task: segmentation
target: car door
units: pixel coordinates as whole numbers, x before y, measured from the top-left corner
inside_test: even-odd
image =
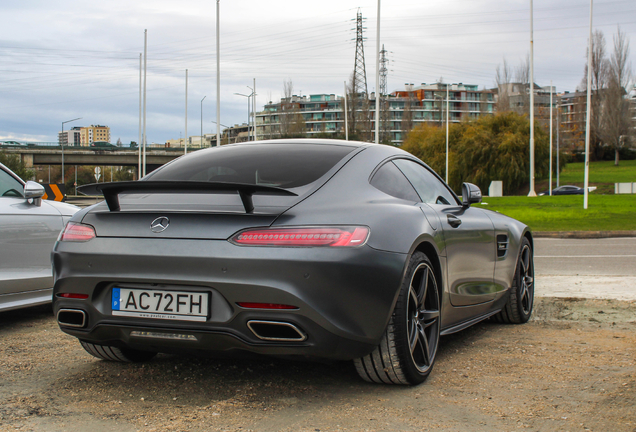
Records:
[[[414,161],[406,159],[398,159],[394,162],[412,184],[425,205],[434,211],[438,217],[442,228],[446,246],[447,268],[447,277],[451,303],[454,306],[467,306],[487,302],[494,299],[498,289],[494,283],[494,268],[496,260],[495,237],[494,227],[489,217],[480,209],[462,206],[444,183],[430,170]]]
[[[44,202],[39,206],[28,202],[23,196],[23,184],[8,172],[0,167],[0,296],[47,288],[52,288],[52,274],[50,258],[52,247],[62,227],[62,218],[59,212],[52,206]]]

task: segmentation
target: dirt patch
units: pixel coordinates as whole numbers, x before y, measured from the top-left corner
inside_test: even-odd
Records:
[[[614,430],[636,431],[636,303],[598,300],[537,299],[534,319],[526,325],[514,326],[486,322],[442,340],[435,369],[427,382],[417,387],[376,386],[359,380],[351,363],[304,363],[265,358],[249,360],[225,360],[161,355],[147,364],[120,364],[97,361],[84,352],[75,339],[61,333],[49,311],[36,310],[0,314],[0,430],[33,431],[271,431],[398,430],[483,431],[520,429],[554,431]]]

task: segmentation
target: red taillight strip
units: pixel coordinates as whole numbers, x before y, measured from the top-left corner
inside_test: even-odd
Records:
[[[322,246],[333,247],[354,247],[362,245],[366,242],[369,234],[369,228],[361,226],[342,226],[340,227],[305,227],[283,228],[267,228],[249,229],[239,233],[232,237],[230,241],[238,245],[253,246],[278,246],[301,247],[318,247]]]
[[[238,302],[236,303],[239,307],[251,309],[267,309],[284,310],[299,309],[297,306],[281,304],[264,303],[246,302]]]
[[[88,299],[89,295],[88,294],[70,293],[59,293],[58,292],[57,297],[73,299]]]
[[[93,227],[89,225],[73,222],[69,222],[65,227],[61,233],[58,240],[62,241],[81,242],[88,241],[96,237],[95,231]]]

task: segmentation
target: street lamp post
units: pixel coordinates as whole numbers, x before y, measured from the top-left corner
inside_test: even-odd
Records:
[[[62,184],[65,184],[64,165],[64,144],[62,140],[60,138],[60,142],[62,151],[62,158],[61,162],[62,170]],[[64,128],[64,124],[72,122],[83,119],[81,118],[76,118],[74,119],[62,122],[62,134],[63,136]]]
[[[446,87],[446,144],[446,159],[445,180],[448,185],[449,157],[449,84],[447,84]]]
[[[202,108],[203,102],[206,97],[207,96],[204,96],[201,101],[201,130],[200,143],[202,149],[203,147],[203,112]]]
[[[253,91],[252,94],[248,95],[243,94],[239,93],[233,93],[236,95],[242,96],[247,98],[247,105],[248,123],[247,121],[248,129],[248,141],[250,141],[250,132],[249,134],[250,126],[250,99],[253,95]]]
[[[251,90],[251,91],[250,97],[254,99],[252,99],[252,109],[249,114],[248,121],[248,141],[250,136],[249,132],[250,128],[249,129],[249,124],[252,123],[252,140],[254,141],[256,140],[255,133],[256,132],[255,127],[255,118],[253,122],[252,119],[253,119],[252,115],[253,111],[255,114],[255,86],[254,84],[254,88],[247,86],[246,87]]]

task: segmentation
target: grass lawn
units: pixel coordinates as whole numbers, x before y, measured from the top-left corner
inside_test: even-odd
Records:
[[[631,182],[636,182],[636,160],[628,160],[624,161],[620,161],[618,167],[615,166],[613,161],[606,161],[590,162],[590,175],[589,182],[590,186],[596,186],[597,190],[593,193],[598,193],[613,194],[615,189],[614,183]],[[566,167],[560,174],[560,185],[575,185],[583,187],[584,179],[584,163],[569,163]],[[538,192],[548,190],[548,179],[535,182],[535,190]],[[553,176],[553,183],[552,187],[556,188],[556,176]]]
[[[521,196],[499,197],[484,197],[482,204],[475,206],[481,208],[494,210],[519,220],[527,224],[535,231],[594,231],[617,230],[636,230],[636,195],[602,195],[595,192],[589,194],[587,211],[583,209],[583,196],[545,196],[532,198]]]

